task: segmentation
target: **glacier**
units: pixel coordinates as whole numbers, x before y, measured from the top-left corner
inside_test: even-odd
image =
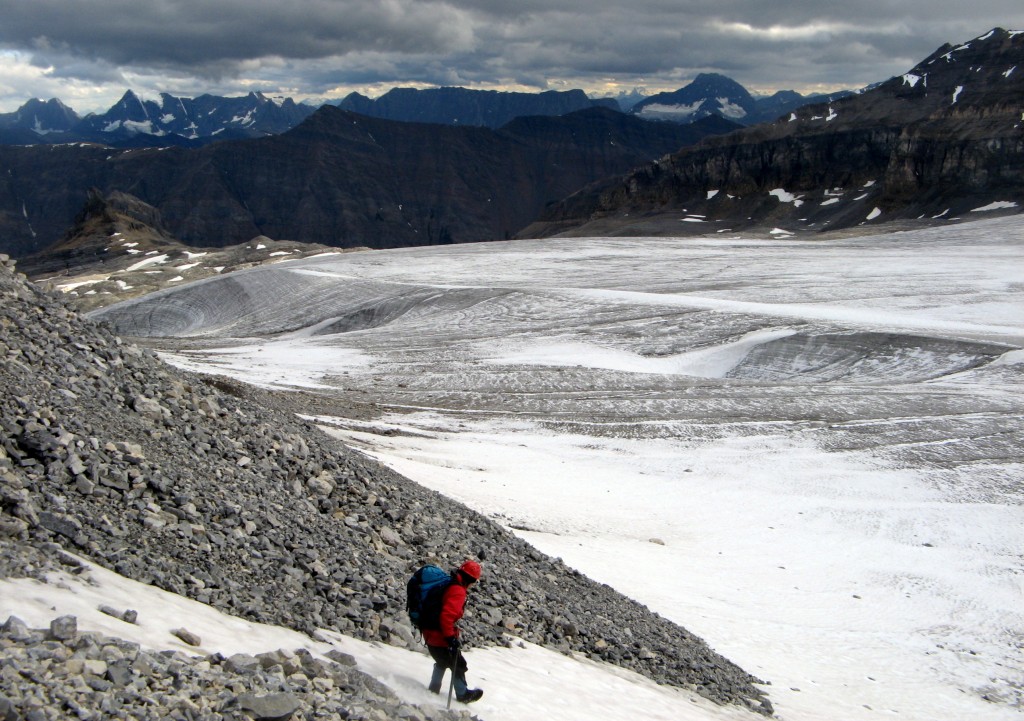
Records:
[[[416,480],[493,517],[538,547],[699,634],[721,653],[772,684],[769,691],[780,718],[1018,719],[1024,686],[1024,375],[1024,218],[1014,216],[876,235],[759,239],[742,237],[545,239],[351,253],[280,262],[168,289],[93,313],[186,369],[229,375],[286,393],[300,388],[324,398],[314,419],[330,432]]]

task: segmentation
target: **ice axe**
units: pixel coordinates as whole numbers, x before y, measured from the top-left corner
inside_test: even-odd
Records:
[[[453,657],[451,669],[451,677],[447,700],[447,709],[450,710],[455,678],[457,671],[459,656],[461,652],[461,648],[456,648],[455,653]]]

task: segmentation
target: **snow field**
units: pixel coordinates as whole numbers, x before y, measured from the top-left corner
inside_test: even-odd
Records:
[[[702,636],[718,651],[771,684],[770,695],[781,719],[808,720],[825,718],[872,719],[897,713],[900,718],[1013,718],[1013,711],[983,702],[968,689],[991,686],[994,693],[1013,693],[1007,684],[1021,681],[1015,634],[1024,624],[1011,560],[1024,516],[1018,509],[946,502],[910,472],[886,470],[863,454],[833,455],[784,437],[737,438],[696,445],[665,441],[622,441],[551,433],[517,424],[429,416],[392,416],[387,426],[411,432],[385,438],[350,431],[336,432],[402,473],[507,524],[537,548],[610,585]]]

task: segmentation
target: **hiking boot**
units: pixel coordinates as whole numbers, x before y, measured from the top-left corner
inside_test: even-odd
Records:
[[[478,700],[482,697],[483,693],[482,689],[468,689],[465,694],[457,697],[458,701],[466,704],[474,702]]]
[[[441,689],[439,685],[435,686],[433,685],[429,685],[427,690],[431,693],[436,694],[440,694]]]

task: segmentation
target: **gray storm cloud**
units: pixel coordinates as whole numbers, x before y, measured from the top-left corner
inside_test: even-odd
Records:
[[[702,71],[725,72],[750,87],[855,87],[903,72],[945,42],[963,42],[996,26],[1024,29],[1024,5],[1018,0],[977,0],[968,6],[953,0],[872,0],[822,3],[818,0],[719,0],[713,3],[672,0],[550,0],[442,0],[298,0],[288,4],[273,0],[161,0],[146,3],[135,0],[0,0],[0,75],[4,75],[3,54],[19,53],[51,81],[62,77],[95,82],[111,78],[159,77],[164,70],[180,85],[195,77],[196,92],[204,91],[214,77],[227,89],[231,77],[250,86],[262,83],[309,95],[344,85],[402,83],[483,85],[522,84],[542,87],[591,87],[610,82],[677,88]]]
[[[417,0],[306,0],[290,3],[261,0],[221,0],[216,3],[192,0],[145,3],[121,0],[97,0],[85,3],[62,0],[0,1],[0,42],[10,46],[32,47],[44,51],[53,49],[119,64],[165,64],[183,67],[198,67],[210,62],[239,61],[271,56],[301,59],[320,58],[368,49],[401,53],[442,53],[465,48],[472,38],[465,12],[448,3]]]

